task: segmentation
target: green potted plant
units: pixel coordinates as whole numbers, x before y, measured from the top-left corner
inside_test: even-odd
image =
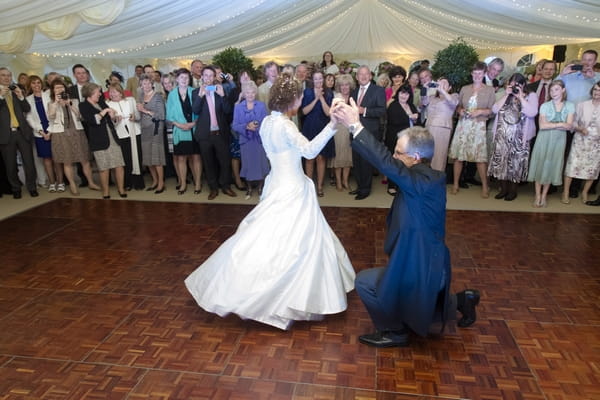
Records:
[[[239,72],[243,70],[250,71],[254,71],[253,63],[251,59],[245,56],[241,49],[230,47],[213,56],[212,63],[221,68],[225,72],[232,74],[237,79]]]
[[[436,79],[442,76],[447,78],[449,82],[457,91],[463,86],[470,83],[471,75],[470,75],[472,66],[479,60],[479,56],[474,48],[459,37],[452,42],[449,46],[444,49],[437,52],[434,58],[435,61],[432,70],[433,75]]]

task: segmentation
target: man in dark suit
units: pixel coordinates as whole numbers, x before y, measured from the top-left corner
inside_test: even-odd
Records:
[[[221,188],[224,194],[233,197],[238,196],[231,189],[231,158],[229,150],[230,138],[230,130],[226,115],[230,112],[231,106],[225,95],[222,85],[216,83],[216,72],[213,66],[204,66],[202,73],[202,85],[192,92],[192,110],[198,117],[194,134],[194,138],[199,144],[210,192],[208,199],[213,200],[218,194],[218,189]]]
[[[31,109],[21,89],[13,83],[11,71],[3,67],[0,70],[0,150],[14,199],[21,199],[21,188],[22,184],[18,177],[17,156],[17,151],[20,152],[26,179],[26,187],[32,197],[37,197],[36,174],[33,153],[32,141],[33,135],[32,129],[28,123],[25,116]]]
[[[378,86],[373,83],[371,72],[368,66],[362,65],[357,72],[357,78],[359,85],[353,92],[351,97],[354,99],[359,109],[361,124],[376,136],[377,140],[382,141],[380,126],[380,118],[386,113],[386,105],[385,92],[384,88]],[[353,151],[353,167],[355,179],[357,183],[357,189],[349,193],[356,195],[355,200],[361,200],[366,198],[370,195],[372,182],[373,169],[369,163],[358,153]]]
[[[357,275],[355,283],[357,292],[367,309],[376,329],[376,333],[359,336],[359,341],[377,347],[407,346],[410,329],[420,336],[426,336],[433,322],[440,321],[443,329],[446,321],[455,307],[464,314],[458,325],[464,327],[475,323],[475,306],[479,301],[479,292],[472,290],[463,291],[455,297],[449,294],[451,276],[450,257],[445,238],[446,177],[444,173],[432,169],[429,164],[434,152],[433,136],[423,127],[412,127],[399,133],[394,155],[359,122],[358,110],[354,104],[350,106],[337,102],[331,111],[337,120],[347,126],[353,137],[352,145],[353,149],[395,183],[399,190],[393,201],[387,220],[387,233],[384,248],[389,257],[388,266],[363,270]]]

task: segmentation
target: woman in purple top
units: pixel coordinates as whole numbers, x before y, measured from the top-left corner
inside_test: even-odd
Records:
[[[246,199],[250,198],[254,188],[258,188],[259,197],[261,195],[265,176],[270,172],[270,167],[259,133],[260,124],[267,114],[265,103],[256,100],[256,95],[258,90],[256,84],[252,81],[244,83],[241,89],[243,93],[244,100],[234,106],[234,117],[232,125],[232,129],[239,134],[239,140],[241,156],[241,168],[240,175],[247,181],[247,188]]]

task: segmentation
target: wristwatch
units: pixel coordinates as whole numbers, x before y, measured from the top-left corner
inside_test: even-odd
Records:
[[[349,132],[352,134],[353,134],[359,130],[362,126],[360,122],[358,122],[356,123],[350,124],[348,127]]]

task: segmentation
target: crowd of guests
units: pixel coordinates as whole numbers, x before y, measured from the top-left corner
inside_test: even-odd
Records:
[[[562,185],[561,202],[567,204],[580,193],[585,204],[600,205],[600,199],[589,200],[600,171],[600,78],[595,50],[586,50],[581,59],[567,64],[558,74],[556,62],[542,59],[530,79],[518,73],[503,78],[504,62],[498,57],[487,64],[479,61],[471,69],[472,83],[457,88],[448,77],[434,75],[426,60],[408,72],[402,66],[393,66],[376,77],[367,65],[358,67],[355,77],[340,70],[330,50],[324,53],[321,62],[279,66],[272,60],[257,71],[241,71],[235,76],[195,59],[189,67],[162,74],[150,65],[135,67],[135,75],[126,81],[118,71],[111,72],[104,87],[90,81],[90,71],[80,63],[72,67],[74,84],[69,86],[64,78],[55,72],[42,77],[20,73],[15,84],[10,70],[0,67],[0,179],[4,178],[15,198],[20,198],[22,184],[17,175],[17,152],[21,155],[26,187],[31,196],[37,196],[38,184],[44,183],[50,192],[78,193],[81,186],[100,191],[103,198],[110,198],[111,178],[120,197],[126,197],[129,190],[149,190],[158,195],[166,191],[165,176],[177,176],[176,192],[183,196],[191,183],[194,195],[200,194],[206,182],[209,201],[220,194],[237,197],[232,185],[249,198],[255,193],[260,195],[270,168],[259,134],[262,121],[270,112],[268,104],[272,86],[281,72],[291,73],[302,85],[303,96],[298,115],[292,119],[306,138],[311,139],[327,125],[333,98],[339,98],[349,104],[352,98],[359,108],[361,124],[393,152],[398,132],[410,126],[425,126],[435,139],[435,153],[431,162],[432,169],[448,172],[452,195],[472,185],[481,186],[481,198],[488,198],[492,189],[497,189],[495,199],[515,200],[521,182],[535,182],[534,207],[546,207],[548,193]],[[370,196],[376,171],[351,148],[349,130],[340,124],[337,133],[314,159],[304,159],[304,172],[315,181],[317,196],[325,196],[327,181],[339,191],[347,191],[359,201]],[[382,176],[387,192],[394,197],[399,188]],[[92,161],[98,170],[99,184],[93,179]],[[148,185],[144,178],[145,170],[151,179]],[[351,188],[350,173],[354,175],[355,185]]]

